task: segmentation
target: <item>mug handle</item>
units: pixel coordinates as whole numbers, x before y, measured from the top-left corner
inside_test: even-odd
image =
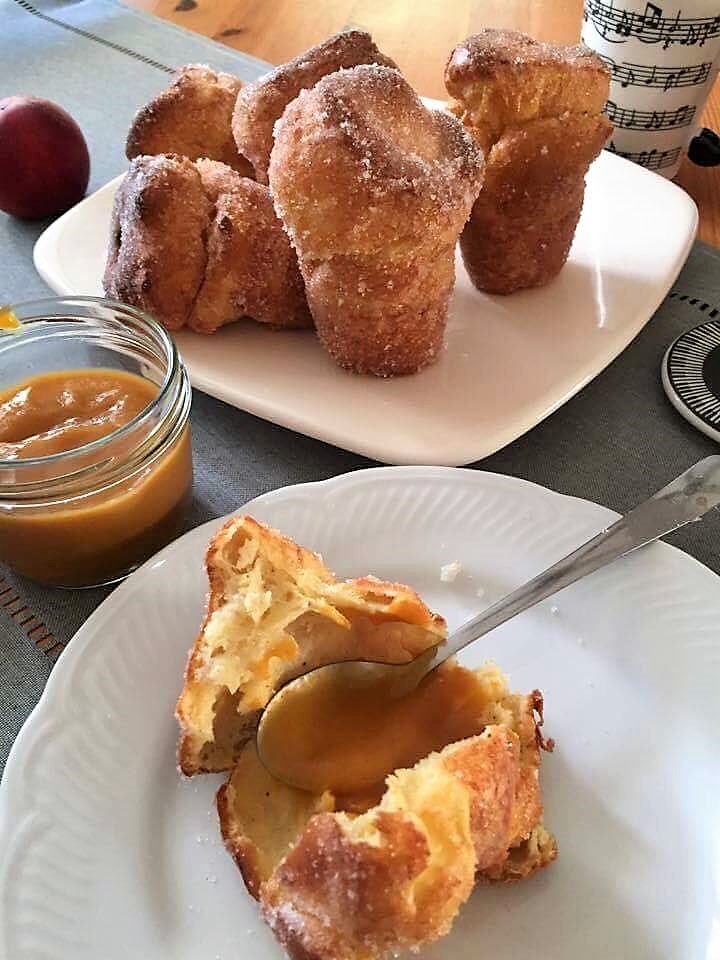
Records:
[[[720,164],[720,136],[716,133],[708,128],[702,128],[698,133],[691,141],[688,148],[688,157],[694,164],[705,167],[712,167]]]

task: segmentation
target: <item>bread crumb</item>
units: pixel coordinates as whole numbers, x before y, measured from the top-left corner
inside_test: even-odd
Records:
[[[462,565],[457,561],[453,561],[440,567],[440,580],[443,582],[454,582],[462,569]]]

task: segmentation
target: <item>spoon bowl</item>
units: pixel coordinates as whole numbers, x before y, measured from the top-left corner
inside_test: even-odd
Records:
[[[433,646],[408,663],[392,664],[368,661],[343,661],[319,667],[286,684],[271,699],[272,708],[264,711],[258,728],[257,741],[259,758],[269,772],[292,786],[317,793],[329,790],[341,794],[362,792],[382,783],[387,772],[404,763],[411,752],[412,730],[385,730],[385,718],[418,686],[436,655],[437,646]]]

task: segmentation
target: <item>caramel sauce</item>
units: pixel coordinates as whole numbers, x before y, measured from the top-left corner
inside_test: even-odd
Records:
[[[155,383],[124,371],[91,369],[46,373],[29,379],[0,393],[0,459],[19,459],[43,457],[74,449],[107,436],[128,423],[148,406],[157,396],[158,388]]]
[[[262,756],[264,761],[271,757],[271,771],[281,772],[288,783],[319,792],[328,788],[336,795],[336,808],[361,812],[376,803],[384,791],[384,778],[395,769],[410,767],[433,751],[438,751],[449,744],[481,733],[487,722],[487,696],[474,673],[449,661],[427,675],[413,691],[399,698],[392,684],[359,685],[355,687],[333,681],[331,673],[309,675],[304,689],[285,703],[275,722],[267,726],[262,732]]]
[[[9,503],[0,512],[0,558],[20,573],[44,582],[72,586],[100,583],[128,572],[177,535],[192,481],[192,463],[189,433],[187,427],[173,447],[151,466],[106,489],[47,504],[29,505]],[[110,435],[130,422],[157,397],[158,385],[137,375],[118,370],[89,369],[40,374],[0,392],[0,458],[7,461],[40,458],[79,448]],[[112,449],[115,456],[129,455],[138,439],[128,436],[124,447]],[[89,450],[83,464],[97,462],[108,454]],[[42,477],[42,459],[33,474]]]

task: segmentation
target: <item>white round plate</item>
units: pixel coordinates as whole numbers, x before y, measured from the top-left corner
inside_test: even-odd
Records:
[[[707,569],[668,545],[658,544],[583,581],[490,634],[466,659],[472,664],[491,657],[509,673],[515,690],[543,689],[546,700],[546,732],[558,745],[542,768],[547,824],[559,838],[560,860],[541,874],[515,886],[478,887],[449,936],[420,956],[446,960],[578,960],[716,960],[720,955],[720,916],[717,903],[720,764],[715,735],[720,726],[720,580]],[[276,960],[283,955],[258,918],[257,910],[219,839],[213,799],[220,777],[181,780],[176,773],[174,705],[186,657],[204,610],[203,550],[219,520],[187,534],[135,574],[94,613],[60,658],[39,705],[19,736],[7,766],[0,797],[0,956],[5,960]],[[612,512],[512,478],[471,471],[436,468],[371,469],[324,482],[282,489],[253,501],[245,509],[318,551],[341,576],[368,573],[412,583],[454,626],[606,526]],[[455,583],[440,582],[440,566],[456,559],[463,567]]]

